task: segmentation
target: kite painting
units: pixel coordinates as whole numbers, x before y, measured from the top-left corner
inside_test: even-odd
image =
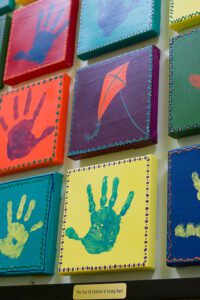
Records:
[[[13,90],[2,95],[2,102],[0,105],[0,132],[1,146],[0,169],[0,175],[7,174],[33,168],[62,163],[64,154],[65,126],[62,125],[66,123],[66,115],[68,103],[68,93],[70,81],[69,76],[61,75],[49,78],[32,84],[28,86],[24,86],[19,89]]]
[[[73,105],[73,113],[71,125],[71,137],[69,149],[69,157],[75,159],[87,157],[108,152],[131,148],[146,146],[157,142],[157,107],[158,95],[159,61],[160,53],[158,48],[154,47],[149,47],[130,53],[78,70],[76,78],[76,83],[74,100]],[[153,85],[154,89],[149,88]]]
[[[157,36],[160,34],[160,12],[161,0],[82,0],[81,16],[81,20],[79,34],[79,38],[77,54],[80,59],[86,60],[119,48],[136,43],[143,40]]]
[[[152,156],[146,156],[120,161],[110,162],[105,164],[95,165],[78,169],[68,170],[67,177],[67,182],[61,238],[61,242],[59,262],[59,273],[62,275],[91,272],[100,272],[130,270],[152,270],[155,266],[156,198],[157,178],[157,159]],[[126,179],[131,177],[131,181]]]
[[[0,185],[0,191],[1,207],[0,214],[1,222],[0,245],[0,259],[1,263],[0,272],[0,276],[19,275],[50,274],[54,274],[54,269],[56,249],[57,231],[61,195],[62,175],[58,173],[51,173],[44,175],[2,183]]]
[[[55,1],[49,0],[39,0],[19,10],[16,10],[13,15],[13,23],[9,45],[6,66],[6,71],[4,77],[4,82],[8,84],[13,85],[35,77],[65,68],[71,66],[73,62],[73,57],[75,37],[75,27],[78,8],[78,0],[62,0],[55,4]],[[19,26],[19,24],[23,24],[23,26]]]

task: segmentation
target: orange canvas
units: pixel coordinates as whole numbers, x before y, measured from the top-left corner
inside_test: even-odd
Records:
[[[70,78],[66,75],[62,74],[16,89],[10,92],[5,93],[1,96],[0,111],[0,135],[1,145],[0,168],[0,175],[17,172],[24,170],[63,163],[64,153],[64,148],[66,124]]]

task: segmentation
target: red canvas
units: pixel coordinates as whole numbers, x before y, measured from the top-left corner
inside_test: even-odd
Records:
[[[79,0],[60,0],[55,2],[55,0],[40,0],[21,9],[16,10],[13,15],[13,20],[8,50],[7,59],[4,77],[4,82],[8,84],[12,85],[52,72],[68,67],[72,66],[73,61],[75,38],[76,24]]]
[[[70,78],[66,75],[63,74],[52,77],[12,90],[1,95],[0,110],[0,138],[1,144],[0,167],[0,176],[35,168],[61,164],[63,163],[64,155],[64,150],[66,123],[68,104],[68,98],[70,82]]]

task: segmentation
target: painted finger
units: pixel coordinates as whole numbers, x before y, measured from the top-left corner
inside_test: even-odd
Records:
[[[120,211],[120,216],[124,216],[127,212],[131,205],[132,201],[134,197],[134,193],[135,192],[131,191],[128,196],[126,201],[122,208],[121,213]]]
[[[66,236],[71,239],[77,240],[81,240],[83,239],[79,237],[74,228],[70,227],[71,228],[67,228],[65,232]]]
[[[92,213],[95,211],[96,204],[95,204],[92,192],[92,189],[90,183],[87,187],[88,200],[89,204],[89,212]]]
[[[38,230],[42,227],[44,223],[40,221],[40,222],[37,223],[31,227],[30,232],[33,232]]]
[[[17,212],[17,220],[21,219],[23,212],[25,204],[27,199],[27,195],[23,195],[21,198],[20,204]]]
[[[10,231],[12,222],[12,201],[8,201],[7,206],[7,217],[8,229],[8,233]]]
[[[100,201],[100,206],[103,207],[106,205],[107,199],[107,178],[109,177],[105,176],[104,177],[102,181],[102,195]]]
[[[114,206],[117,199],[118,191],[119,182],[119,178],[117,177],[116,176],[113,180],[112,194],[109,202],[109,207],[113,207]]]
[[[27,211],[25,215],[24,220],[26,223],[28,221],[31,215],[33,210],[34,210],[36,202],[35,200],[31,200]]]
[[[24,110],[24,115],[27,115],[29,112],[30,107],[32,100],[32,91],[30,88],[28,91],[25,107]]]
[[[39,115],[41,109],[44,103],[44,101],[46,97],[46,93],[44,92],[40,100],[40,101],[37,106],[33,115],[33,119],[35,120]]]

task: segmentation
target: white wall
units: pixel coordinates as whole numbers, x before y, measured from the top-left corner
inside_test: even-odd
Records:
[[[169,36],[173,36],[174,32],[169,32],[168,25],[168,0],[162,0],[161,34],[159,39],[155,39],[113,52],[107,55],[102,56],[96,59],[92,59],[89,64],[117,55],[122,54],[128,51],[144,47],[151,44],[157,45],[162,51],[161,57],[160,70],[159,104],[158,127],[158,145],[135,150],[130,150],[96,157],[75,162],[65,157],[65,164],[61,167],[57,167],[45,168],[0,178],[0,182],[37,175],[53,171],[58,171],[66,174],[67,169],[80,167],[111,161],[148,154],[154,154],[159,160],[158,193],[157,226],[157,264],[155,272],[146,271],[110,273],[86,275],[62,276],[57,275],[58,250],[55,270],[55,275],[51,277],[41,277],[39,276],[0,278],[0,285],[14,285],[37,284],[58,283],[81,282],[116,281],[147,279],[158,279],[192,277],[200,277],[200,267],[189,267],[177,269],[167,267],[165,262],[166,260],[166,236],[167,192],[167,151],[177,147],[200,143],[200,139],[198,135],[193,137],[183,138],[178,141],[168,137],[168,76]],[[75,58],[74,67],[66,71],[72,77],[72,82],[70,96],[70,106],[67,123],[68,127],[66,141],[66,147],[65,152],[67,153],[71,115],[71,105],[73,97],[75,72],[80,67],[87,65],[87,62],[82,62]],[[62,196],[60,215],[60,222],[62,219],[64,200]],[[59,237],[60,229],[59,227],[58,238],[58,249],[59,251]],[[63,189],[63,195],[64,197],[64,187]]]

